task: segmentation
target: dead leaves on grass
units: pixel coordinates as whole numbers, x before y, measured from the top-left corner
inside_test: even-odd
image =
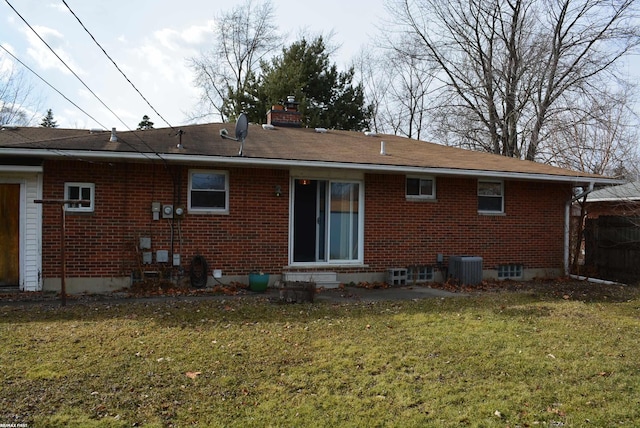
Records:
[[[248,289],[248,285],[238,282],[232,282],[228,284],[217,284],[211,288],[197,289],[187,287],[165,280],[160,281],[156,280],[149,280],[136,283],[130,288],[129,293],[130,297],[144,297],[167,296],[191,296],[213,294],[222,294],[231,296],[239,294],[244,292]]]
[[[191,372],[193,371],[189,371],[185,373],[186,376],[191,379],[195,379],[200,375],[203,373],[199,371]]]

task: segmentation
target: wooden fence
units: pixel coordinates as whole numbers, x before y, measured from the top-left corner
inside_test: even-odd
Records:
[[[600,278],[634,285],[640,283],[640,217],[602,216],[596,219],[587,219],[584,232],[585,242],[585,267],[590,270],[595,270],[595,274]]]

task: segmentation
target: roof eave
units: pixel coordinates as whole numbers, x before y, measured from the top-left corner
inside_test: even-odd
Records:
[[[56,149],[54,153],[49,149],[0,149],[0,153],[22,156],[37,156],[47,158],[56,158],[67,157],[73,159],[110,160],[133,160],[190,163],[211,163],[244,166],[257,166],[287,168],[294,167],[324,168],[354,170],[362,170],[376,172],[425,174],[470,177],[526,180],[570,183],[577,186],[592,183],[600,185],[620,184],[624,181],[610,178],[579,175],[574,176],[519,172],[484,170],[479,169],[441,168],[397,165],[321,161],[260,158],[255,158],[243,156],[222,156],[123,152],[115,152],[76,150],[64,150]]]

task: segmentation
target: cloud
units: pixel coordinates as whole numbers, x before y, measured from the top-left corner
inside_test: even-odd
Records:
[[[154,38],[159,41],[161,45],[168,49],[175,51],[181,50],[187,45],[197,45],[205,43],[207,38],[211,33],[214,22],[212,21],[208,21],[202,25],[193,25],[180,31],[170,28],[165,28],[154,32]]]
[[[0,50],[0,79],[2,79],[3,75],[8,72],[12,70],[14,66],[14,62],[10,55],[6,54],[5,50]],[[6,43],[2,43],[3,48],[10,52],[10,53],[15,55],[15,50],[10,44]]]
[[[49,3],[47,6],[47,7],[55,10],[61,12],[66,12],[69,10],[61,3],[56,3]]]
[[[35,33],[29,29],[22,30],[26,36],[28,45],[27,52],[30,57],[35,60],[40,67],[45,70],[52,69],[57,69],[68,75],[69,71]],[[47,27],[37,25],[32,27],[35,31],[76,74],[80,75],[84,73],[82,69],[72,60],[70,55],[59,45],[64,45],[64,37],[61,33],[54,29]]]
[[[128,63],[127,67],[134,70],[136,75],[145,76],[144,81],[148,80],[149,76],[157,75],[169,83],[191,86],[192,74],[185,64],[185,59],[198,53],[200,45],[204,44],[211,32],[213,21],[208,21],[200,25],[193,25],[183,29],[164,28],[154,32],[152,37],[147,39],[131,51],[142,63],[136,66]]]

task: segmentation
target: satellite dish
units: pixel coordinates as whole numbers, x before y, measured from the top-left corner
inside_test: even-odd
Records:
[[[241,142],[240,147],[238,155],[242,157],[243,151],[243,144],[246,137],[248,133],[248,121],[247,116],[243,113],[241,113],[237,120],[235,130],[235,138],[228,135],[228,131],[226,129],[222,129],[219,131],[220,135],[223,139],[229,139]]]
[[[237,120],[235,130],[236,140],[240,141],[240,146],[238,154],[239,156],[243,156],[243,144],[246,137],[248,133],[248,121],[247,116],[243,113],[241,113]]]
[[[248,121],[247,116],[243,113],[241,113],[237,120],[235,130],[235,134],[237,141],[241,141],[245,139],[248,133]]]

